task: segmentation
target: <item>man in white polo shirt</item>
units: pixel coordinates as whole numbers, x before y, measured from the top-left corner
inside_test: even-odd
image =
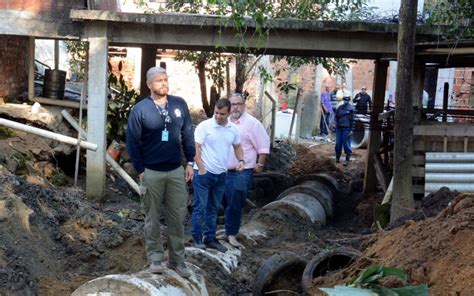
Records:
[[[198,125],[195,131],[196,154],[195,157],[195,172],[193,181],[194,195],[194,204],[192,216],[192,226],[193,246],[200,249],[208,248],[215,249],[222,252],[226,252],[227,248],[220,243],[216,238],[216,221],[218,208],[221,204],[225,188],[225,180],[227,168],[227,162],[231,147],[233,146],[235,155],[239,161],[236,170],[241,171],[244,169],[243,151],[240,143],[240,139],[238,131],[235,125],[228,120],[231,107],[230,101],[226,99],[221,99],[216,102],[213,117],[202,122]]]

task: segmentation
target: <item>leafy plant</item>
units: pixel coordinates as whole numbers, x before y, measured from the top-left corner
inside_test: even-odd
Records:
[[[122,70],[123,64],[120,60],[118,67],[119,74],[117,75],[113,73],[111,64],[109,62],[109,67],[108,86],[111,92],[108,102],[107,114],[108,118],[107,125],[107,142],[110,143],[114,140],[121,141],[125,141],[126,130],[129,114],[138,97],[138,93],[133,88],[129,88],[123,77]]]
[[[466,39],[474,37],[474,28],[473,24],[474,20],[474,2],[471,0],[439,0],[435,1],[430,1],[427,5],[427,11],[432,12],[427,20],[427,24],[438,25],[442,25],[447,26],[448,32],[451,38],[457,39],[457,40],[465,38]]]
[[[67,51],[70,57],[69,62],[72,73],[76,76],[76,80],[83,80],[85,76],[85,72],[87,60],[88,48],[89,45],[88,42],[80,41],[65,41]]]
[[[389,288],[384,286],[379,283],[379,280],[391,276],[399,278],[405,285],[408,279],[408,276],[406,272],[398,268],[379,266],[370,266],[347,282],[345,286],[337,286],[334,288],[319,288],[330,295],[336,295],[336,293],[346,293],[337,295],[373,295],[396,296],[428,296],[429,294],[428,287],[425,285],[407,286],[395,288]]]

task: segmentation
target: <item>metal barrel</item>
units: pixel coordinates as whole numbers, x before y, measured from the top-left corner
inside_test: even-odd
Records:
[[[64,95],[66,79],[66,71],[58,70],[54,70],[46,69],[45,71],[43,89],[43,97],[54,99],[63,99]]]

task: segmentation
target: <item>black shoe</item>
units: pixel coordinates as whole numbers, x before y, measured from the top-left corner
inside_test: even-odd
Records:
[[[227,251],[227,248],[220,243],[217,239],[213,239],[215,240],[205,241],[204,242],[206,248],[213,249],[217,250],[224,253]]]
[[[335,160],[336,163],[340,163],[340,160],[338,159]]]
[[[349,162],[349,160],[345,160],[347,161],[344,161],[343,166],[348,166]]]

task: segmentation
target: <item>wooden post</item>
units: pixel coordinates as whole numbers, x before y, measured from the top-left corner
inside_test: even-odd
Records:
[[[412,179],[413,139],[413,82],[414,44],[416,32],[416,18],[417,0],[405,0],[401,2],[400,13],[400,21],[398,33],[398,48],[397,61],[398,59],[396,94],[396,105],[394,131],[394,157],[393,192],[390,221],[391,223],[404,216],[413,212],[414,208],[414,204]]]
[[[98,148],[96,152],[88,151],[87,156],[86,194],[88,198],[99,202],[104,197],[105,191],[106,161],[105,157],[106,149],[106,130],[107,108],[107,78],[108,56],[107,23],[98,22],[89,22],[86,27],[86,33],[89,43],[88,76],[88,128],[87,139],[92,142],[97,144]]]
[[[413,100],[414,98],[413,104],[415,112],[414,115],[414,124],[420,124],[422,119],[422,114],[423,104],[422,100],[423,96],[423,92],[425,73],[425,66],[424,62],[419,61],[415,60],[414,71]]]
[[[383,112],[386,81],[387,77],[388,61],[375,60],[374,74],[373,105],[371,112],[370,130],[367,151],[367,155],[365,167],[364,184],[364,194],[374,193],[376,189],[376,172],[372,161],[375,154],[379,152],[381,141],[381,125],[378,119],[379,113]]]
[[[443,122],[447,122],[447,112],[448,108],[449,90],[449,83],[447,82],[444,83],[443,100],[443,113],[442,120]]]
[[[29,37],[28,58],[28,99],[33,99],[34,97],[35,92],[34,85],[35,63],[35,37]]]
[[[146,97],[150,94],[149,89],[146,83],[146,74],[149,68],[156,66],[156,58],[157,50],[155,46],[142,46],[141,67],[140,90],[140,97],[142,98]]]

